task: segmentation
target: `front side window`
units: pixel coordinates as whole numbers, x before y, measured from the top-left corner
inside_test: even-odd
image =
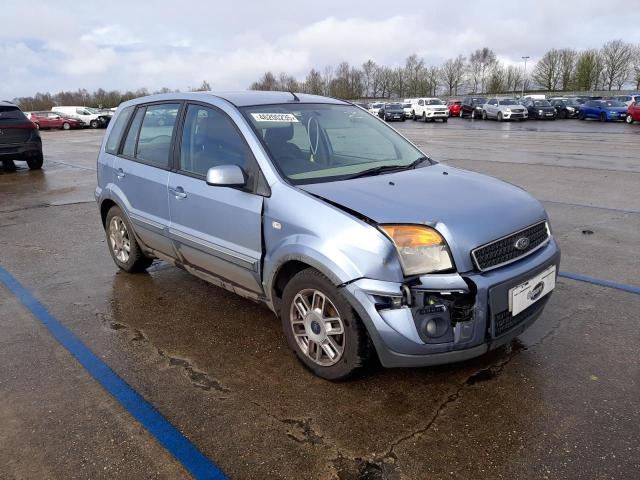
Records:
[[[105,147],[105,151],[112,154],[117,154],[118,147],[119,147],[122,135],[130,117],[133,111],[134,107],[130,106],[121,111],[117,117],[111,131]]]
[[[181,104],[175,103],[170,104],[164,104],[150,105],[146,109],[140,130],[135,158],[155,166],[162,168],[168,168],[171,144],[171,140],[179,109]]]
[[[216,109],[198,105],[189,105],[184,123],[180,152],[180,170],[204,177],[210,167],[225,165],[238,165],[246,172],[251,172],[253,164],[253,159],[250,149],[230,119],[223,113]]]
[[[240,109],[263,142],[276,168],[292,183],[299,184],[332,181],[348,178],[368,170],[377,168],[402,169],[425,157],[423,153],[385,124],[373,117],[350,105],[312,104],[280,104],[248,107]]]

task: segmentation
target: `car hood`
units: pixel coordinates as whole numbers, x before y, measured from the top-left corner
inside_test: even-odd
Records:
[[[545,219],[547,214],[540,203],[520,188],[491,177],[440,164],[427,167],[381,175],[334,182],[300,185],[302,190],[364,216],[379,224],[401,223],[430,225],[438,229],[448,242],[459,272],[473,269],[469,251],[479,246]]]

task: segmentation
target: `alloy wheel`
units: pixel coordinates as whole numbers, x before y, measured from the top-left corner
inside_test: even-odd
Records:
[[[323,293],[316,289],[304,289],[296,294],[290,308],[290,323],[296,342],[303,353],[316,364],[322,366],[330,366],[335,364],[342,358],[345,347],[345,331],[343,322],[337,309],[331,300]]]
[[[119,216],[115,216],[110,220],[109,231],[109,240],[112,251],[116,259],[125,264],[129,259],[131,248],[131,243],[127,227],[123,220]]]

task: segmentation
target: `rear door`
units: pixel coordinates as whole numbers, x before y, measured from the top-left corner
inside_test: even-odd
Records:
[[[125,138],[120,155],[114,160],[114,183],[125,199],[127,212],[136,232],[144,244],[161,253],[174,257],[173,245],[168,237],[169,221],[169,213],[167,184],[169,176],[169,164],[176,122],[182,102],[172,102],[138,106]]]
[[[181,260],[186,264],[258,294],[262,293],[260,262],[262,255],[262,215],[263,197],[255,193],[260,170],[244,138],[234,123],[223,111],[212,106],[194,103],[187,106],[176,160],[175,171],[169,175],[169,205],[171,218],[170,233]],[[208,168],[222,165],[238,165],[248,174],[247,188],[234,188],[208,185],[205,180]]]

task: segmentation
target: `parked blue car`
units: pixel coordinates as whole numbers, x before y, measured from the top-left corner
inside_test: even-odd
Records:
[[[544,207],[521,188],[486,176],[437,163],[382,120],[345,101],[317,96],[279,92],[249,92],[229,93],[194,92],[156,95],[122,103],[108,129],[97,161],[98,185],[95,192],[110,252],[117,266],[130,273],[145,270],[157,257],[214,284],[267,305],[280,319],[288,343],[306,368],[325,379],[336,380],[352,375],[376,356],[385,367],[432,365],[470,359],[508,342],[525,330],[541,313],[555,285],[560,256]]]
[[[614,100],[590,100],[583,104],[580,108],[578,116],[579,119],[584,120],[588,118],[593,118],[598,119],[603,122],[608,121],[622,121],[626,119],[627,113],[627,105],[621,102]]]

